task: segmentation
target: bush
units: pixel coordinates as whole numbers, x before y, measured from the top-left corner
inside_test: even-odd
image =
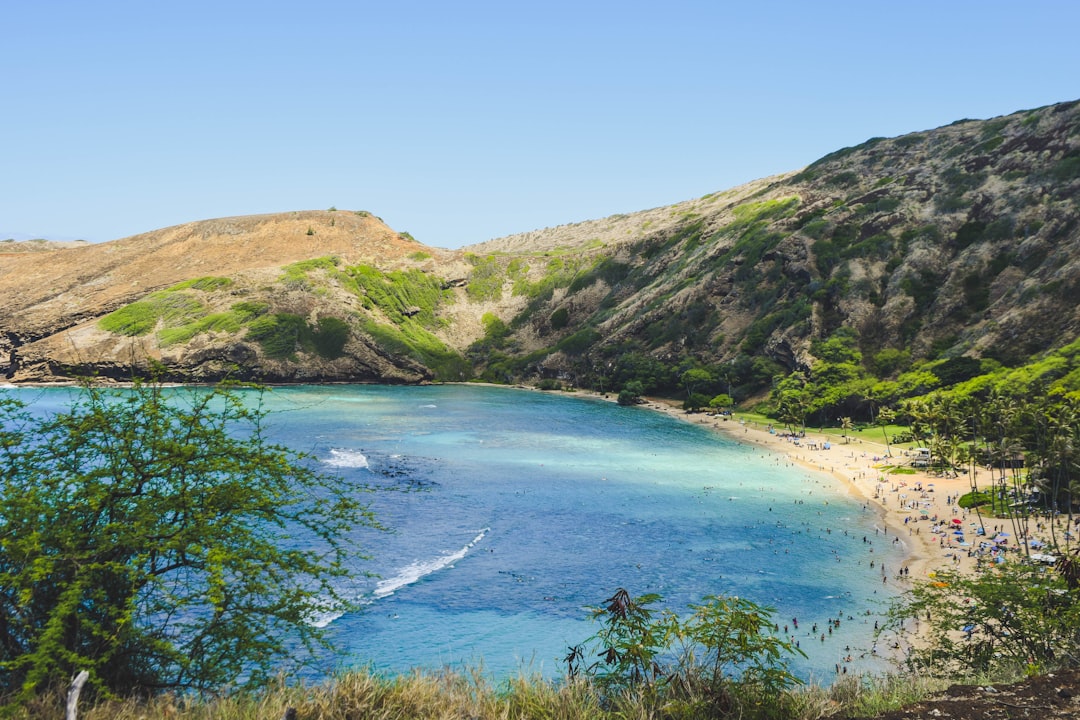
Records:
[[[549,320],[552,330],[559,330],[565,327],[569,321],[569,311],[564,307],[560,307],[551,314]]]
[[[459,354],[446,346],[443,342],[409,317],[400,327],[367,320],[363,325],[364,329],[380,347],[389,352],[411,357],[431,370],[436,380],[459,381],[472,377],[472,370],[468,361]]]
[[[722,393],[715,396],[709,401],[708,406],[713,409],[722,410],[730,408],[734,405],[734,402],[730,395]]]
[[[890,614],[889,631],[903,634],[904,623],[917,618],[928,627],[913,646],[908,664],[916,672],[952,673],[965,676],[1010,673],[1022,668],[1035,671],[1052,669],[1075,658],[1080,650],[1080,589],[1042,567],[1009,562],[996,566],[995,572],[967,576],[954,572],[939,572],[932,581],[919,583],[897,601]]]
[[[709,405],[711,399],[706,393],[693,392],[683,404],[683,409],[689,412],[696,412]]]
[[[632,380],[625,385],[618,395],[617,401],[619,405],[627,406],[641,403],[641,398],[645,391],[642,381]]]
[[[556,350],[562,351],[569,355],[579,355],[585,352],[595,344],[601,337],[599,332],[592,328],[584,328],[565,338],[556,344]]]
[[[958,506],[964,509],[969,509],[982,506],[991,505],[993,501],[992,495],[982,491],[977,491],[964,494],[957,501]]]
[[[333,317],[324,317],[318,319],[317,328],[313,336],[313,343],[316,351],[322,358],[331,359],[339,357],[343,354],[343,349],[350,335],[349,325],[341,319]]]
[[[169,288],[169,291],[173,291],[190,288],[210,292],[229,287],[233,284],[232,280],[226,277],[206,276],[182,282]]]
[[[202,302],[187,293],[170,288],[170,289],[152,293],[144,299],[125,306],[99,319],[99,326],[106,331],[127,336],[140,336],[148,334],[156,328],[161,321],[166,327],[186,322],[205,310]]]
[[[583,675],[595,681],[606,698],[614,699],[634,693],[660,707],[673,702],[689,707],[689,717],[715,717],[732,712],[736,717],[753,708],[777,704],[785,691],[802,683],[787,668],[787,657],[805,654],[793,643],[774,636],[773,610],[746,599],[708,595],[701,604],[689,606],[693,613],[687,619],[654,608],[663,598],[653,593],[634,598],[621,587],[602,607],[591,608],[594,619],[602,623],[601,629],[584,643],[572,648],[566,660],[570,677]],[[584,662],[590,657],[601,658],[590,665]]]
[[[469,256],[470,261],[474,264],[474,269],[470,275],[468,284],[465,289],[469,299],[478,302],[499,300],[502,295],[502,287],[505,279],[502,268],[498,260],[493,255],[485,258],[479,258],[475,256]]]
[[[87,383],[66,411],[40,418],[30,416],[17,398],[0,398],[0,512],[4,529],[0,560],[0,696],[19,704],[43,688],[89,670],[91,691],[146,694],[168,689],[217,690],[242,681],[256,687],[321,646],[324,634],[309,619],[344,600],[337,591],[359,551],[347,538],[360,526],[372,526],[372,515],[337,478],[316,473],[298,454],[267,442],[260,430],[265,412],[251,409],[238,392],[222,386],[208,390],[171,391],[155,383],[136,383],[132,389],[105,389]]]
[[[300,345],[311,341],[311,331],[303,317],[285,312],[259,317],[249,325],[248,338],[258,342],[267,356],[277,359],[293,358]]]
[[[367,308],[379,310],[396,325],[402,325],[408,320],[427,328],[434,328],[436,324],[435,312],[441,304],[452,299],[452,293],[445,288],[440,280],[415,268],[405,271],[394,271],[385,273],[371,266],[357,265],[346,269],[347,276],[354,282],[356,291]]]

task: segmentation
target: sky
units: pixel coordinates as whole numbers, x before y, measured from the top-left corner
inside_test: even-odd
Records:
[[[429,246],[455,248],[505,235],[676,203],[801,167],[830,152],[865,141],[938,127],[963,118],[985,118],[1080,98],[1080,3],[1074,0],[726,1],[721,0],[492,2],[407,0],[230,1],[0,0],[0,237],[110,240],[199,219],[310,209],[366,210]]]

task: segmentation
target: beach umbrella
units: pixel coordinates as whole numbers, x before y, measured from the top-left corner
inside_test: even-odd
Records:
[[[953,518],[951,522],[956,525],[962,525],[962,520],[961,520],[957,518]]]

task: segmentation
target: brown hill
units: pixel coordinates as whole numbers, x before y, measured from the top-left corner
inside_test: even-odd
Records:
[[[307,211],[215,219],[188,223],[109,242],[41,252],[0,256],[0,305],[4,320],[18,326],[18,333],[36,340],[91,318],[99,317],[152,291],[192,278],[208,275],[231,275],[239,272],[270,268],[324,255],[338,255],[350,263],[367,262],[396,263],[424,246],[393,231],[373,215],[340,211]]]
[[[128,366],[143,356],[163,358],[155,343],[104,332],[96,324],[102,316],[165,288],[203,276],[241,277],[243,286],[274,281],[285,265],[317,257],[334,256],[347,265],[374,264],[387,268],[418,264],[409,255],[450,269],[458,265],[456,253],[428,248],[392,230],[371,213],[329,210],[296,212],[216,219],[184,224],[105,243],[35,247],[36,252],[18,252],[15,248],[34,243],[14,243],[10,253],[0,253],[0,365],[6,353],[10,380],[48,380],[66,377],[68,367],[123,376]],[[425,377],[422,371],[402,379],[417,380]],[[378,378],[370,372],[362,373],[368,379]],[[174,354],[170,359],[189,365]]]
[[[873,376],[884,380],[922,362],[988,359],[1011,365],[1074,341],[1080,329],[1080,103],[1072,102],[865,143],[832,153],[804,169],[666,207],[496,239],[457,252],[424,247],[363,212],[315,211],[201,221],[98,245],[0,256],[0,366],[10,381],[44,381],[90,371],[124,378],[133,365],[161,361],[177,380],[207,380],[229,375],[273,381],[360,380],[406,382],[477,377],[500,382],[554,378],[599,388],[617,388],[634,379],[657,391],[676,391],[685,368],[704,368],[739,400],[768,388],[775,374],[813,369],[815,345],[844,332]]]

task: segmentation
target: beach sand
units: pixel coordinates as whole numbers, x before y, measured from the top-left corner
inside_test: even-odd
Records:
[[[868,504],[877,514],[884,532],[898,541],[907,553],[904,575],[890,575],[887,581],[906,588],[913,579],[931,577],[940,570],[974,571],[975,560],[968,557],[967,547],[960,546],[950,533],[936,534],[931,532],[935,519],[948,523],[959,518],[963,527],[970,530],[973,519],[956,505],[956,499],[971,490],[968,477],[940,477],[918,470],[913,474],[888,474],[886,466],[909,464],[910,460],[894,448],[892,458],[886,457],[887,449],[883,438],[881,443],[853,438],[849,444],[835,437],[807,430],[805,436],[795,439],[784,436],[784,429],[747,422],[721,416],[685,412],[676,401],[652,398],[646,400],[644,407],[668,414],[679,419],[708,427],[739,442],[757,445],[807,469],[831,474],[842,482],[852,495]]]

